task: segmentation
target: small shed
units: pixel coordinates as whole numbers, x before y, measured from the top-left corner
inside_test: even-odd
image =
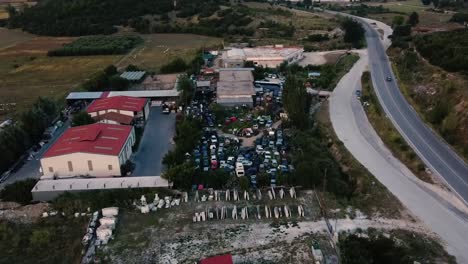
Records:
[[[321,73],[319,72],[309,72],[308,74],[308,78],[317,78],[321,76]]]
[[[145,76],[146,72],[144,71],[125,71],[119,76],[122,78],[127,80],[131,82],[138,82],[142,81],[144,76]]]

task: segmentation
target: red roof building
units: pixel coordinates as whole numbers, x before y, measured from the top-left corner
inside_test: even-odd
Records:
[[[126,111],[141,111],[147,102],[147,98],[141,98],[126,96],[116,96],[114,97],[110,97],[98,99],[94,101],[88,106],[87,111],[88,113],[95,112],[112,109]]]
[[[230,254],[226,254],[226,255],[215,256],[213,257],[202,259],[200,262],[200,264],[233,264],[232,256]]]
[[[42,157],[48,157],[80,152],[108,155],[118,155],[123,145],[132,131],[132,126],[127,126],[104,124],[97,123],[95,124],[87,125],[69,128],[45,153]]]
[[[99,176],[120,175],[120,166],[126,162],[130,157],[132,153],[132,147],[135,141],[135,133],[132,126],[124,126],[120,125],[96,123],[94,124],[69,128],[57,140],[45,153],[41,160],[41,164],[44,176],[71,176],[82,175]]]
[[[114,112],[123,115],[129,116],[133,118],[140,118],[143,120],[147,120],[149,113],[149,103],[148,99],[144,98],[125,96],[115,96],[113,97],[109,97],[97,99],[90,104],[86,110],[91,116],[97,120],[101,120],[103,118],[96,118],[99,116],[104,115],[108,113]]]
[[[100,123],[115,124],[127,125],[131,125],[133,120],[133,117],[115,112],[109,112],[104,114],[93,117],[96,121]]]

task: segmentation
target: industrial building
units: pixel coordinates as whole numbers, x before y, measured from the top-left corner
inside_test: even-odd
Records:
[[[45,153],[41,159],[41,166],[44,178],[83,176],[93,176],[97,177],[108,176],[121,176],[121,165],[125,164],[132,154],[132,147],[135,142],[135,132],[132,126],[95,123],[95,124],[73,127],[68,129],[64,133]]]
[[[253,68],[223,68],[219,70],[219,80],[217,83],[217,103],[221,105],[229,107],[241,105],[245,105],[251,107],[253,106],[253,96],[255,95],[254,82],[254,78],[252,72]]]
[[[232,48],[227,50],[222,53],[222,66],[226,68],[239,67],[243,67],[245,62],[252,62],[255,66],[259,66],[271,68],[277,68],[282,62],[295,63],[299,61],[303,58],[304,49],[301,47],[291,46],[275,45],[273,46],[262,46],[250,48],[249,47],[241,48]]]
[[[139,121],[145,122],[148,118],[149,114],[149,101],[145,98],[141,98],[126,96],[117,96],[113,97],[109,97],[95,100],[90,104],[86,110],[95,120],[102,123],[130,125]]]

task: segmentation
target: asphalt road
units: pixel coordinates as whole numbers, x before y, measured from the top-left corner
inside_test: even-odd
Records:
[[[163,169],[162,160],[164,156],[173,146],[171,142],[175,132],[175,114],[173,113],[167,115],[162,113],[160,107],[151,107],[149,117],[138,149],[133,159],[136,166],[132,175],[137,176],[160,176]]]
[[[366,51],[360,51],[361,58],[353,67],[340,81],[330,97],[330,117],[334,129],[338,137],[357,160],[362,164],[391,192],[418,218],[442,238],[449,253],[456,256],[458,263],[468,263],[468,216],[462,211],[455,207],[448,201],[441,198],[440,194],[433,191],[430,185],[420,180],[388,150],[369,122],[360,101],[356,98],[355,91],[361,89],[360,80],[362,74],[368,66],[368,57]]]
[[[41,148],[35,155],[34,159],[28,161],[28,159],[15,173],[11,173],[5,181],[0,184],[0,189],[9,184],[11,184],[17,181],[25,180],[30,178],[34,178],[39,179],[42,175],[39,170],[41,165],[40,164],[40,160],[43,155],[52,145],[63,133],[66,129],[70,127],[70,120],[68,120],[61,126],[63,127],[58,128],[54,134],[53,138],[46,144],[45,144]]]
[[[432,171],[437,173],[448,185],[454,191],[467,203],[468,201],[468,166],[451,148],[448,144],[431,130],[418,115],[405,99],[400,90],[396,79],[393,73],[387,56],[378,34],[369,24],[364,23],[366,30],[366,37],[368,46],[369,66],[371,72],[373,85],[380,102],[389,118],[396,127],[400,133],[423,161]],[[392,81],[386,81],[386,77],[391,77]]]

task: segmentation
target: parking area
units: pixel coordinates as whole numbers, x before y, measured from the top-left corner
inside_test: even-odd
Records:
[[[261,104],[254,108],[240,107],[222,109],[217,106],[210,106],[206,103],[199,104],[195,101],[186,109],[185,114],[203,121],[204,129],[201,139],[187,158],[192,161],[198,171],[202,176],[200,180],[195,179],[194,184],[200,184],[205,181],[203,175],[212,175],[211,171],[223,171],[232,176],[245,177],[249,180],[251,187],[255,188],[259,185],[263,186],[267,185],[274,186],[278,184],[278,178],[285,178],[294,169],[291,163],[291,158],[289,154],[289,138],[281,127],[279,112],[274,110],[280,109],[281,105],[274,99],[273,93],[257,94],[257,97],[261,97]],[[269,104],[270,114],[265,114],[265,105]],[[246,145],[244,141],[249,141]]]
[[[169,114],[163,114],[161,108],[155,106],[150,108],[150,114],[141,139],[138,149],[134,158],[135,168],[132,175],[137,176],[157,176],[161,175],[163,169],[162,160],[164,156],[173,146],[172,141],[175,131],[175,120],[176,114],[173,113]]]

